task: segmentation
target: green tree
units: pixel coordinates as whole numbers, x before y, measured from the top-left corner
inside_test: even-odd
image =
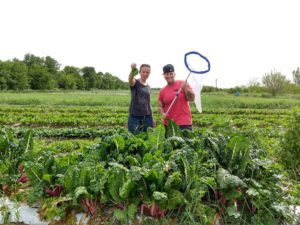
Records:
[[[76,83],[76,89],[83,90],[86,88],[86,84],[85,80],[81,74],[81,70],[79,68],[72,66],[65,66],[63,70],[64,74],[71,76],[75,81]]]
[[[58,81],[58,87],[62,89],[69,90],[73,90],[77,89],[76,80],[72,74],[65,74],[61,75]]]
[[[37,64],[33,64],[28,73],[28,74],[30,78],[30,85],[31,89],[38,90],[53,89],[57,87],[57,83],[53,78],[48,72],[47,68]]]
[[[27,67],[25,63],[16,59],[14,59],[12,63],[11,70],[11,86],[8,88],[15,90],[22,90],[27,89],[29,88],[29,84],[28,75],[27,76],[28,71]]]
[[[60,69],[60,65],[56,60],[49,56],[46,56],[44,63],[48,70],[48,72],[54,75],[58,73]]]
[[[98,72],[96,75],[95,86],[95,88],[99,89],[103,89],[103,73],[102,72]]]
[[[125,82],[121,80],[117,77],[107,72],[104,74],[101,73],[101,89],[126,89],[128,88],[128,84]]]
[[[80,69],[76,67],[72,66],[65,66],[63,70],[64,73],[67,74],[73,74],[80,75]]]
[[[25,54],[23,62],[27,65],[28,69],[28,74],[30,86],[31,88],[36,90],[53,89],[57,87],[57,81],[59,77],[58,71],[60,66],[57,61],[49,56],[47,56],[45,60],[45,58],[36,56],[32,54]]]
[[[300,93],[300,85],[298,85],[294,83],[290,82],[292,81],[287,81],[284,86],[283,93],[298,94]]]
[[[284,87],[286,83],[286,77],[279,72],[273,71],[270,73],[268,73],[263,76],[262,81],[262,82],[266,87],[270,93],[274,96],[280,92]]]
[[[86,82],[84,78],[80,75],[76,74],[72,74],[72,78],[73,76],[76,82],[76,85],[77,89],[82,90],[84,90],[86,86]]]
[[[300,68],[298,67],[297,69],[292,72],[293,76],[293,81],[294,79],[295,84],[300,86]]]
[[[53,58],[49,56],[43,57],[39,57],[32,54],[26,54],[22,61],[15,59],[12,61],[0,61],[0,90],[10,89],[21,90],[28,88],[36,90],[53,89],[58,87],[64,89],[81,89],[79,90],[96,88],[101,89],[128,89],[128,84],[117,77],[109,73],[96,72],[93,67],[83,67],[82,69],[72,66],[67,66],[62,70],[60,70],[60,64]]]
[[[23,61],[29,69],[34,65],[39,65],[43,67],[44,65],[45,67],[44,60],[44,59],[40,57],[36,56],[32,54],[26,54],[24,57]]]
[[[8,88],[7,84],[8,78],[9,80],[10,72],[9,63],[8,63],[4,61],[0,61],[0,90],[6,90]]]
[[[12,60],[14,61],[9,61],[1,62],[0,68],[1,82],[1,90],[6,89],[19,90],[23,90],[29,88],[27,72],[27,67],[23,62],[16,59]]]
[[[103,73],[102,82],[103,80],[102,84],[102,88],[105,89],[112,89],[114,81],[113,82],[112,75],[109,73],[105,73],[104,75]]]
[[[86,89],[96,88],[96,82],[97,78],[95,77],[97,77],[96,72],[94,68],[95,67],[83,67],[81,70],[83,78],[85,79],[86,87]]]
[[[2,90],[6,90],[7,88],[7,82],[6,77],[3,76],[0,70],[0,92]]]

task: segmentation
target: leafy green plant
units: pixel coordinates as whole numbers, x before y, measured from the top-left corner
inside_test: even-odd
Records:
[[[300,109],[296,109],[293,113],[293,117],[290,120],[287,125],[287,129],[281,140],[280,145],[280,149],[279,153],[281,161],[290,173],[289,173],[291,177],[300,181],[300,127]]]
[[[187,136],[177,136],[175,131],[171,137],[164,138],[164,127],[160,126],[156,129],[150,129],[145,133],[133,135],[124,130],[107,133],[83,148],[74,148],[67,142],[57,142],[57,146],[53,143],[47,146],[37,145],[38,150],[25,154],[25,172],[29,179],[26,190],[25,199],[31,205],[39,201],[42,205],[40,211],[42,218],[50,220],[56,216],[65,216],[69,210],[81,210],[96,218],[102,213],[109,212],[114,219],[110,222],[130,223],[138,215],[152,218],[156,223],[166,223],[174,218],[176,222],[183,224],[213,224],[218,221],[222,224],[254,224],[290,222],[292,218],[286,209],[289,205],[294,203],[288,193],[284,192],[283,188],[285,183],[280,166],[262,150],[263,147],[250,132],[241,133],[234,129],[228,129],[223,133],[215,133],[207,129],[196,129]],[[7,178],[7,169],[3,169],[0,164],[1,173]],[[0,143],[6,143],[8,139],[4,136]],[[11,139],[10,143],[19,143],[15,139]],[[74,151],[63,151],[70,147]],[[7,152],[6,148],[2,147],[3,152]],[[15,159],[9,158],[13,163]]]
[[[22,163],[25,161],[27,155],[31,155],[30,154],[33,148],[33,139],[31,130],[26,130],[20,138],[18,142],[15,139],[14,134],[12,130],[1,130],[0,135],[0,183],[4,192],[9,195],[15,189],[19,182],[27,182],[26,178],[24,174],[23,167]]]
[[[182,137],[182,132],[178,125],[172,120],[170,119],[168,122],[168,123],[166,131],[166,138],[170,137],[174,137],[174,136],[178,137]]]
[[[131,74],[134,76],[136,76],[139,72],[137,68],[133,68],[131,71]]]

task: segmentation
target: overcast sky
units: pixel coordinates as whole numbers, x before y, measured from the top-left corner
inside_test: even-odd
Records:
[[[300,19],[299,14],[300,4],[299,0],[206,0],[158,0],[37,0],[0,0],[0,60],[7,60],[15,58],[22,59],[26,53],[30,53],[40,57],[51,56],[61,64],[61,68],[67,65],[79,67],[88,66],[95,67],[96,71],[109,72],[123,80],[127,80],[131,62],[135,62],[139,65],[143,63],[148,63],[153,67],[148,83],[153,87],[161,87],[165,85],[165,81],[162,76],[162,68],[165,64],[172,63],[175,67],[177,79],[183,79],[189,74],[184,64],[184,53],[191,51],[197,51],[207,57],[211,64],[211,71],[204,76],[203,84],[215,86],[216,78],[218,87],[233,87],[239,85],[246,85],[252,80],[261,81],[261,77],[274,69],[286,75],[288,79],[292,80],[292,71],[300,66]]]

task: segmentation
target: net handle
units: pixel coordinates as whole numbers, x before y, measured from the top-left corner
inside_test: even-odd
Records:
[[[177,92],[167,111],[165,113],[167,116],[169,112],[175,102],[178,97],[179,94],[183,87],[187,82],[188,79],[191,74],[191,71],[189,74],[183,83],[182,83],[180,88]]]
[[[210,71],[210,63],[208,59],[203,55],[195,51],[191,51],[191,52],[186,53],[184,57],[184,62],[186,67],[191,73],[202,74],[206,73]],[[197,55],[203,59],[207,62],[208,68],[207,70],[201,71],[192,70],[189,66],[187,62],[187,57],[190,55]]]

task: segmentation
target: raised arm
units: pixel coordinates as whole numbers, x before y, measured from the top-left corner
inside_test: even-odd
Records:
[[[133,74],[133,70],[136,69],[136,63],[132,63],[131,66],[131,70],[129,74],[128,79],[129,84],[131,87],[135,85],[136,81],[134,77],[136,75]]]

